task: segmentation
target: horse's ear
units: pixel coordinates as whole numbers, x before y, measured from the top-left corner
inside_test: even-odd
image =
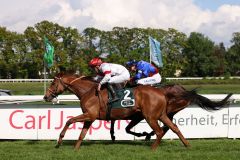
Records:
[[[75,70],[71,69],[66,72],[69,74],[75,74],[77,72]]]
[[[59,66],[58,69],[59,67],[59,72],[66,72],[66,68],[63,66]]]
[[[56,76],[58,77],[62,77],[66,72],[66,68],[65,67],[60,65],[59,67],[58,65],[58,74]]]
[[[59,78],[61,77],[66,73],[64,72],[60,72],[55,76]]]

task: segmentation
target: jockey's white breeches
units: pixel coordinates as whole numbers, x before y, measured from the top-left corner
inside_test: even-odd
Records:
[[[161,81],[161,75],[158,73],[156,74],[151,77],[143,78],[138,80],[137,83],[137,84],[148,85],[152,85],[158,83],[162,82]]]
[[[108,82],[108,83],[112,84],[121,83],[125,82],[129,80],[130,76],[129,72],[123,72],[122,74],[114,76],[112,76]]]

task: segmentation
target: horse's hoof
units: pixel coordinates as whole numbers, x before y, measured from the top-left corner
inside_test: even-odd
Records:
[[[145,136],[150,135],[146,132],[143,132],[142,135]]]
[[[61,146],[58,144],[54,147],[57,149]]]
[[[184,146],[188,149],[192,148],[191,147],[191,145],[189,144]]]
[[[153,145],[152,147],[151,145],[151,150],[154,151],[156,151],[157,147],[158,146]]]
[[[115,142],[115,136],[112,137],[112,142]]]
[[[149,135],[146,135],[145,140],[146,141],[150,141],[151,139],[151,134],[147,134]]]
[[[74,151],[79,151],[80,149],[80,147],[76,146],[74,147]]]

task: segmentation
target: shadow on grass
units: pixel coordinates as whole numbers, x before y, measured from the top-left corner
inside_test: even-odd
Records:
[[[119,145],[136,146],[149,146],[149,147],[153,144],[154,140],[149,141],[141,140],[117,140],[114,142],[113,142],[110,140],[83,140],[81,146],[85,146],[102,145]],[[57,142],[56,140],[0,140],[0,141],[11,142],[17,142],[22,143],[24,144],[33,146],[34,145],[52,145],[52,147],[56,147],[54,146],[58,143]],[[63,144],[60,146],[74,146],[77,140],[63,140]],[[166,145],[167,143],[167,142],[163,140],[160,145]]]
[[[142,146],[151,146],[151,145],[153,142],[153,140],[149,141],[137,140],[121,140],[113,142],[110,140],[101,140],[103,141],[97,140],[84,140],[81,145],[88,146],[99,144],[102,145],[115,145],[113,144],[122,145],[130,145],[137,146],[135,145]],[[65,140],[62,145],[71,145],[69,146],[73,145],[74,146],[76,142],[77,141],[71,140]]]

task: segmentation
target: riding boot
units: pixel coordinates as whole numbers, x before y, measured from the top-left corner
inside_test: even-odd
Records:
[[[110,103],[114,102],[120,99],[118,98],[114,89],[112,85],[110,84],[108,84],[107,87],[111,94],[112,98],[113,99],[109,100],[109,104]]]

